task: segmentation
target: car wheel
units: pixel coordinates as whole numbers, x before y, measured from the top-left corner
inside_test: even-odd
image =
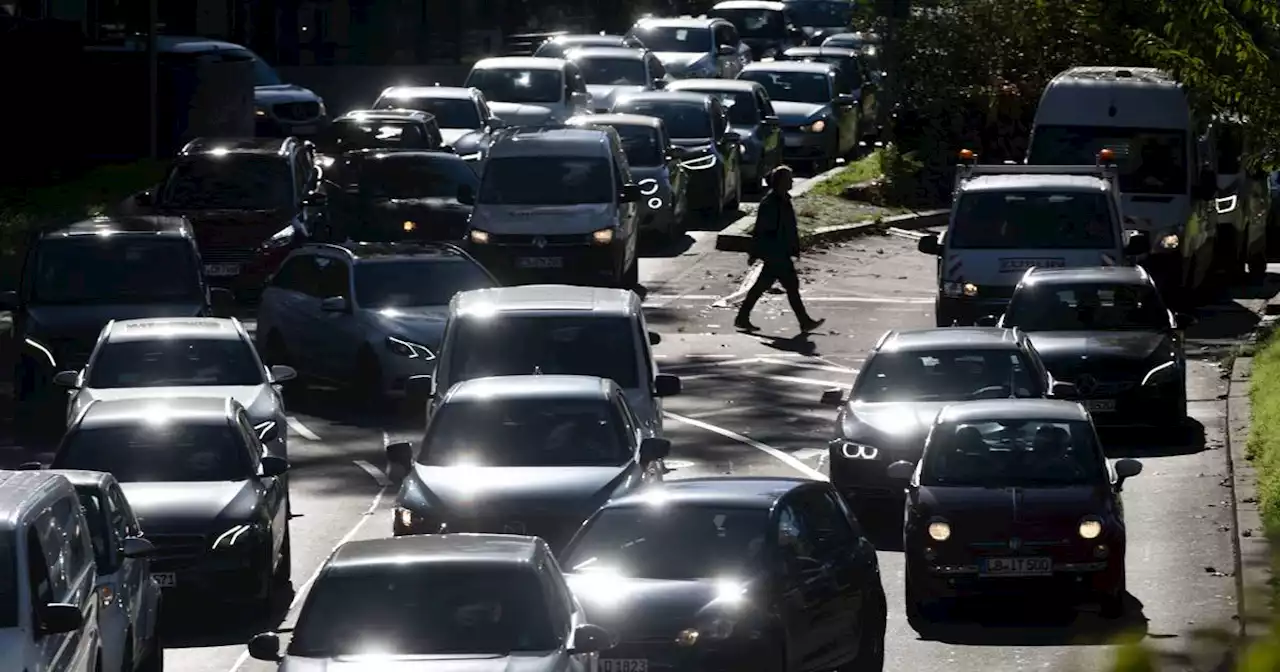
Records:
[[[638,273],[638,259],[634,259],[628,268],[623,274],[621,285],[621,289],[631,289],[633,290],[639,286]]]
[[[941,600],[921,589],[912,578],[912,571],[908,568],[906,572],[905,585],[906,612],[909,623],[918,630],[929,623],[940,620],[945,616],[944,606]]]
[[[862,629],[859,640],[859,647],[857,655],[853,660],[841,668],[839,672],[882,672],[884,667],[884,658],[885,654],[884,643],[887,626],[887,603],[883,590],[879,590],[872,600],[866,603],[861,619]]]

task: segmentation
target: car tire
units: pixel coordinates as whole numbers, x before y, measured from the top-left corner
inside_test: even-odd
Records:
[[[623,273],[620,285],[622,289],[627,289],[634,290],[639,286],[638,258],[633,260],[627,270]]]
[[[887,628],[887,600],[881,588],[871,600],[865,603],[861,621],[862,629],[859,639],[859,649],[855,658],[840,668],[839,672],[883,672],[885,653],[885,635]]]
[[[909,623],[918,630],[932,623],[942,619],[945,615],[944,605],[941,600],[920,589],[912,579],[912,571],[908,568],[905,573],[905,587],[906,613]]]

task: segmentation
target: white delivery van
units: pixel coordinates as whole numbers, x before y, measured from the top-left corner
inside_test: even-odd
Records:
[[[1006,165],[976,165],[977,155],[964,149],[957,172],[948,227],[943,236],[927,235],[918,242],[919,251],[938,257],[938,292],[934,309],[938,327],[987,323],[1003,312],[1020,279],[1029,268],[1097,267],[1129,264],[1131,255],[1146,251],[1150,245],[1145,233],[1124,231],[1117,171],[1112,154],[1104,149],[1094,165],[1070,166]]]
[[[1077,165],[1092,162],[1101,149],[1111,149],[1117,158],[1123,213],[1133,220],[1127,226],[1148,233],[1151,249],[1140,261],[1154,277],[1166,300],[1178,305],[1190,303],[1208,276],[1214,262],[1217,217],[1214,201],[1217,194],[1217,179],[1209,159],[1202,154],[1198,140],[1202,127],[1193,116],[1184,88],[1165,72],[1149,68],[1091,66],[1073,68],[1057,75],[1046,88],[1036,111],[1027,163],[1039,165]]]

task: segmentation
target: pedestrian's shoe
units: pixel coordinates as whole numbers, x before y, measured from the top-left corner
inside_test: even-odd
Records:
[[[825,318],[815,319],[810,318],[801,322],[801,328],[803,332],[810,332],[815,330],[825,323]]]
[[[759,331],[758,327],[750,322],[748,318],[744,317],[739,317],[735,319],[734,324],[735,328],[744,331]]]

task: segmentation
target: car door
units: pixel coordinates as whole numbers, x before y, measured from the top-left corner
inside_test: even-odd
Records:
[[[315,353],[311,351],[317,339],[314,334],[320,310],[319,270],[314,252],[301,252],[290,257],[270,280],[261,300],[257,334],[258,343],[269,364],[289,364],[304,370],[311,370]],[[291,362],[269,360],[284,353],[271,351],[283,346]]]
[[[831,629],[823,630],[822,625],[831,623],[836,602],[834,585],[829,568],[825,567],[816,557],[816,548],[804,517],[792,495],[778,503],[774,526],[776,562],[780,592],[779,612],[788,638],[787,647],[792,668],[817,669],[821,660],[830,660],[833,646]]]
[[[321,266],[319,276],[320,294],[326,299],[337,297],[346,298],[349,309],[345,311],[320,311],[317,324],[317,352],[324,361],[320,370],[321,374],[330,377],[342,377],[351,373],[357,364],[357,358],[364,343],[365,334],[360,316],[355,310],[355,299],[353,286],[351,260],[343,256],[326,254],[317,256],[317,261]]]
[[[820,559],[832,565],[838,607],[836,611],[837,619],[832,624],[837,657],[844,659],[857,653],[856,635],[862,632],[862,618],[875,584],[879,582],[878,563],[874,546],[866,540],[856,524],[856,519],[843,500],[832,488],[824,486],[812,486],[803,493],[801,506],[806,517],[811,521]]]
[[[727,134],[729,127],[727,116],[718,98],[711,96],[708,110],[711,118],[713,136],[716,140],[717,150],[723,162],[723,170],[721,175],[723,192],[727,201],[733,198],[739,177],[739,141],[731,139]]]
[[[134,651],[142,651],[143,637],[154,631],[158,605],[158,588],[150,578],[150,560],[146,557],[129,558],[120,553],[126,538],[143,536],[140,528],[129,504],[118,484],[111,482],[104,494],[112,540],[109,549],[117,556],[120,598],[125,606],[134,630]]]
[[[257,478],[267,513],[270,520],[273,545],[276,553],[280,552],[287,534],[288,525],[287,486],[280,476]],[[270,453],[259,439],[246,413],[241,409],[235,416],[233,429],[240,438],[251,467],[251,473],[260,473],[262,458]]]
[[[764,161],[762,165],[769,168],[781,164],[783,147],[781,127],[767,91],[762,87],[756,87],[754,93],[757,108],[761,113],[764,134],[762,140]]]

